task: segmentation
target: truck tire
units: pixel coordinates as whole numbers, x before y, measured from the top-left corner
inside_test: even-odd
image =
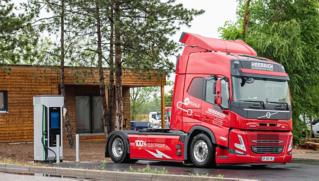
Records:
[[[211,141],[207,135],[203,134],[198,134],[192,139],[190,151],[190,156],[193,163],[196,167],[211,167],[215,165],[215,150],[213,145]]]
[[[127,153],[127,149],[128,149],[126,144],[125,143],[124,139],[122,135],[114,135],[116,136],[112,136],[110,142],[108,146],[108,150],[111,158],[113,162],[117,163],[121,163],[125,162],[129,159],[129,155]]]

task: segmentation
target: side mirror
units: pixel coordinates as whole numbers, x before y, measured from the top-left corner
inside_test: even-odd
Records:
[[[216,85],[216,91],[215,102],[220,108],[221,106],[221,80],[219,80],[221,79],[217,80]]]

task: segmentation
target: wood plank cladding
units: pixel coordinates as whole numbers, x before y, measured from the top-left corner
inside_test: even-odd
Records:
[[[33,96],[42,95],[59,95],[59,90],[60,76],[58,67],[45,67],[23,66],[11,66],[11,71],[9,76],[7,71],[0,70],[0,90],[4,90],[8,91],[8,113],[0,113],[0,143],[17,142],[33,142]],[[99,88],[98,90],[99,81],[98,70],[95,68],[74,68],[66,67],[65,72],[66,96],[68,109],[72,128],[72,134],[75,134],[76,129],[75,110],[75,97],[78,93],[99,94]],[[128,118],[126,130],[130,128],[130,87],[149,86],[157,86],[166,85],[166,78],[164,77],[160,80],[153,78],[150,80],[143,79],[127,70],[123,72],[123,94],[124,118]],[[104,136],[98,135],[87,135],[79,137],[82,139],[95,140],[104,139]],[[81,80],[85,71],[90,72],[90,75],[86,76],[85,81],[77,81],[76,76]],[[106,76],[105,81],[106,85],[108,82],[108,70],[106,68],[104,72]],[[81,74],[75,76],[74,72],[81,72]],[[64,136],[66,135],[64,127]]]

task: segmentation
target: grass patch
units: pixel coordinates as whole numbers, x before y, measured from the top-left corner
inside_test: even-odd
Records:
[[[106,170],[106,165],[107,163],[105,159],[99,167],[99,169],[106,171],[107,169]]]
[[[136,173],[145,173],[160,174],[168,174],[168,172],[164,167],[163,170],[151,169],[152,168],[148,165],[147,164],[146,168],[142,169],[134,170],[131,166],[129,172]]]

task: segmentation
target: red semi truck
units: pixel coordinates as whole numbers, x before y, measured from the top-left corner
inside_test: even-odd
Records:
[[[216,165],[231,164],[250,165],[260,167],[272,164],[284,164],[290,162],[292,158],[292,146],[293,142],[292,127],[292,112],[289,88],[287,82],[289,78],[283,66],[269,59],[258,57],[256,52],[248,45],[240,40],[228,41],[205,37],[188,33],[183,33],[179,41],[186,45],[182,55],[178,56],[174,89],[170,129],[130,131],[114,131],[109,134],[105,147],[105,157],[110,157],[115,163],[134,162],[138,160],[147,160],[168,161],[192,163],[197,167],[207,167]]]

